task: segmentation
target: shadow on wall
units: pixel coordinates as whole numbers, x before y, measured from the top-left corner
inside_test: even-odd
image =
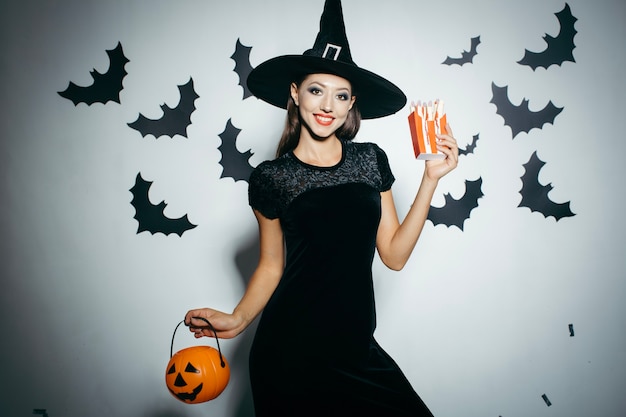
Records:
[[[173,410],[159,410],[155,412],[150,412],[144,415],[147,417],[185,417],[188,415],[184,413],[181,414],[180,410],[175,410],[171,409]]]
[[[243,417],[249,417],[254,416],[254,409],[248,371],[249,353],[257,325],[256,319],[243,333],[236,338],[235,348],[228,358],[231,372],[229,386],[225,389],[230,390],[230,403],[226,407],[227,412],[224,416]],[[248,236],[235,253],[234,261],[245,288],[258,262],[259,251],[258,236],[253,233]],[[186,417],[188,414],[181,414],[179,409],[174,410],[162,409],[146,412],[145,417]]]
[[[255,334],[258,320],[255,320],[242,334],[238,336],[238,343],[231,361],[231,381],[237,382],[231,386],[238,391],[232,395],[233,403],[230,408],[232,411],[231,415],[235,417],[247,417],[254,416],[254,411],[251,388],[249,382],[248,364],[250,348]],[[255,269],[258,262],[259,252],[258,234],[252,232],[235,253],[234,261],[243,283],[247,287],[249,280]]]

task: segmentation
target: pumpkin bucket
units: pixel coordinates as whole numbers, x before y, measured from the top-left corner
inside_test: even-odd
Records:
[[[215,335],[217,345],[217,349],[210,346],[196,346],[183,349],[173,354],[174,337],[178,328],[183,322],[178,323],[172,337],[169,362],[166,368],[165,379],[168,390],[180,401],[190,404],[196,404],[212,400],[221,394],[229,382],[230,374],[230,369],[226,360],[222,355],[217,335],[212,325],[205,318],[196,318],[206,322]]]

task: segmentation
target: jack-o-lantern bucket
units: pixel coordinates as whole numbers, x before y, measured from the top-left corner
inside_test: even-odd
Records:
[[[205,318],[198,318],[205,321],[215,335],[218,349],[208,346],[196,346],[183,349],[173,354],[174,337],[178,328],[184,321],[179,322],[174,331],[172,338],[169,363],[167,364],[165,378],[167,387],[174,397],[183,402],[193,404],[205,402],[213,399],[220,395],[228,384],[230,376],[230,369],[226,360],[222,355],[217,335],[212,326]]]

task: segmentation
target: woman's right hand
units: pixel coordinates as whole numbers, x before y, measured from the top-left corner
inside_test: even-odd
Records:
[[[225,339],[233,338],[243,331],[245,327],[243,319],[236,315],[224,313],[220,311],[208,308],[189,310],[185,316],[184,322],[197,339],[204,336],[209,337],[215,337],[213,332],[204,320],[197,318],[200,317],[209,321],[217,333],[217,337]]]

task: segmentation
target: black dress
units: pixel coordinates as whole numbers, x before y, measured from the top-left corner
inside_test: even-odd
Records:
[[[371,267],[375,251],[375,241],[381,214],[380,192],[390,189],[394,179],[383,151],[376,144],[344,142],[342,160],[334,167],[315,167],[300,161],[291,153],[259,165],[249,179],[249,204],[267,217],[280,219],[286,246],[286,266],[280,282],[262,314],[250,353],[250,373],[256,417],[342,416],[377,417],[432,416],[394,361],[374,340],[375,312]]]

